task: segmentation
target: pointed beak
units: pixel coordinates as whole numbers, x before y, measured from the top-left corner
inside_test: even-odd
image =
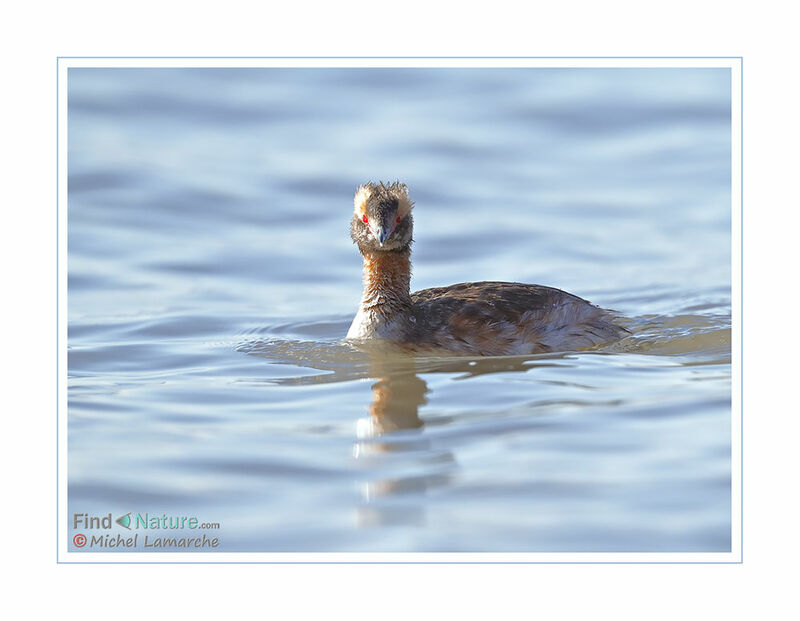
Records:
[[[374,233],[376,238],[381,246],[383,245],[387,238],[391,235],[392,231],[390,227],[384,225],[376,227]]]

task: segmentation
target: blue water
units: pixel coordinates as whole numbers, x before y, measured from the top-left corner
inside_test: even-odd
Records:
[[[116,526],[102,534],[140,535],[138,547],[110,549],[88,544],[83,551],[142,551],[143,536],[208,535],[222,551],[331,551],[712,552],[731,550],[731,107],[728,69],[69,69],[68,206],[68,446],[69,514],[195,516],[220,528],[156,532]],[[562,288],[623,314],[632,336],[603,350],[542,356],[466,359],[367,355],[342,342],[360,298],[361,260],[348,235],[353,192],[361,182],[402,179],[415,201],[414,289],[482,279],[532,282]]]

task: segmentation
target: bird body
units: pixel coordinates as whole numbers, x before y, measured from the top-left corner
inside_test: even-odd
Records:
[[[356,192],[351,234],[362,255],[364,263],[364,290],[359,309],[347,334],[348,339],[388,342],[411,351],[444,351],[466,355],[513,355],[584,349],[619,339],[626,331],[616,323],[611,313],[567,292],[546,286],[504,282],[485,282],[463,283],[410,293],[411,262],[410,257],[413,227],[412,206],[406,186],[398,182],[390,185],[367,183]]]

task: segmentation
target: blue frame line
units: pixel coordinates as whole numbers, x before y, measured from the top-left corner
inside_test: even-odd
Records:
[[[743,475],[744,447],[744,379],[743,375],[744,367],[743,361],[744,353],[744,283],[743,260],[744,251],[743,242],[744,221],[743,216],[744,207],[743,202],[743,163],[744,157],[743,138],[744,134],[743,123],[744,112],[743,107],[743,58],[739,56],[740,84],[740,367],[739,371],[740,375],[740,514],[740,563],[744,563],[744,540],[743,536],[744,528],[743,515],[744,496]]]
[[[337,565],[407,565],[411,564],[444,565],[527,565],[541,564],[562,565],[607,565],[611,564],[632,565],[740,565],[744,563],[744,482],[743,473],[744,451],[744,329],[744,278],[743,267],[744,245],[743,163],[744,157],[744,138],[743,56],[494,56],[490,57],[484,56],[56,56],[56,348],[56,564],[115,565],[123,564],[160,565],[206,564]],[[304,59],[325,60],[356,59],[361,60],[384,59],[402,60],[419,59],[442,60],[447,59],[516,60],[537,59],[560,60],[572,59],[593,60],[619,59],[628,60],[677,60],[681,59],[704,60],[738,60],[740,85],[740,308],[740,458],[740,559],[735,561],[224,561],[66,561],[59,558],[60,467],[59,436],[60,411],[59,406],[60,382],[59,353],[59,263],[60,241],[59,216],[60,212],[59,177],[60,168],[59,151],[59,127],[60,61],[73,59],[133,60],[144,59],[205,59],[226,60],[249,59],[272,59],[281,60]]]
[[[59,205],[59,88],[59,60],[57,56],[56,61],[56,349],[56,447],[56,519],[55,523],[56,531],[56,563],[60,562],[58,557],[59,543],[59,513],[60,509],[59,480],[59,414],[60,380],[59,357],[60,350],[59,329],[59,216],[60,212]]]

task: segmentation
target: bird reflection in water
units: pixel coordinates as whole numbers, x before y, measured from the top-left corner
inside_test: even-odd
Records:
[[[419,407],[427,402],[425,395],[428,391],[427,383],[411,371],[407,374],[382,377],[372,386],[372,402],[369,407],[370,418],[362,419],[366,424],[360,426],[364,428],[364,435],[373,436],[400,430],[421,428],[423,423],[419,416]]]
[[[422,497],[431,490],[449,483],[455,466],[454,458],[450,452],[439,448],[422,431],[424,424],[419,414],[419,408],[427,402],[426,395],[429,390],[426,382],[416,374],[412,360],[404,364],[385,365],[378,356],[372,356],[369,373],[378,380],[372,385],[372,402],[369,407],[369,416],[358,421],[354,456],[364,468],[365,476],[361,486],[364,502],[358,509],[358,523],[362,526],[397,524],[422,524],[424,520]]]
[[[341,344],[287,341],[252,341],[241,345],[238,349],[249,354],[268,358],[273,362],[323,370],[324,374],[291,378],[277,378],[270,382],[281,384],[319,384],[372,378],[372,400],[368,408],[368,415],[358,420],[353,455],[362,474],[360,485],[363,502],[357,509],[358,524],[365,527],[396,524],[411,525],[424,523],[424,509],[429,495],[453,483],[458,466],[452,452],[444,446],[447,442],[425,433],[425,422],[420,416],[420,407],[427,403],[428,383],[419,375],[435,373],[459,374],[458,379],[499,372],[525,372],[536,366],[561,366],[563,354],[551,354],[544,359],[540,356],[489,357],[474,359],[450,357],[419,357],[387,353],[385,350]],[[446,424],[445,418],[437,417],[428,422],[428,426]]]

